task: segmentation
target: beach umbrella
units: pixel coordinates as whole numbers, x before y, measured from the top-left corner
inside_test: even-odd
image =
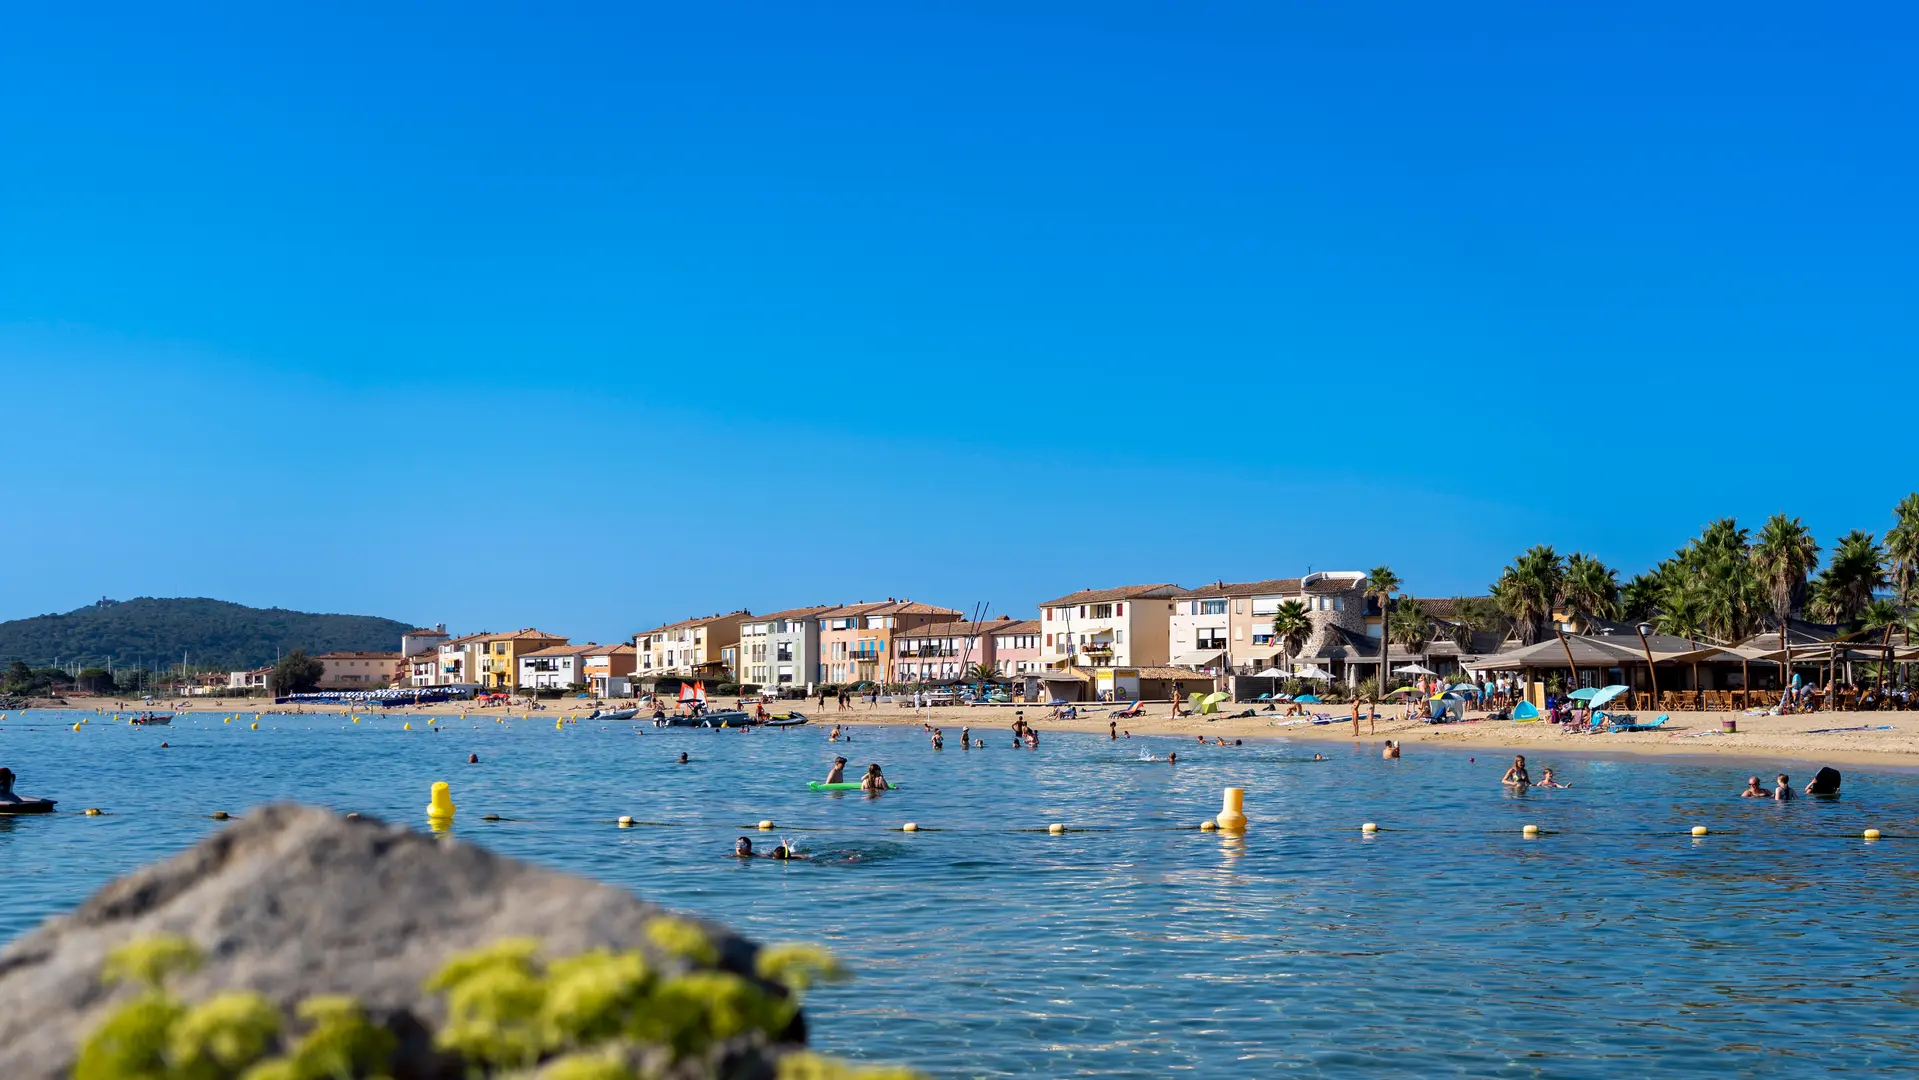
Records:
[[[1213,692],[1201,698],[1199,711],[1203,713],[1213,713],[1218,711],[1221,703],[1229,700],[1230,694],[1223,692]]]
[[[1255,673],[1255,677],[1270,678],[1285,678],[1287,673],[1276,667],[1270,666]]]
[[[1329,680],[1333,678],[1333,674],[1320,668],[1316,664],[1302,669],[1296,669],[1294,675],[1300,678],[1320,680]]]
[[[1402,666],[1392,669],[1393,673],[1427,676],[1435,675],[1438,673],[1416,663]]]
[[[1598,690],[1591,698],[1591,705],[1595,708],[1602,706],[1618,697],[1629,690],[1629,686],[1618,684],[1612,684]]]
[[[1597,688],[1585,687],[1572,692],[1568,697],[1574,700],[1590,700],[1599,692]]]
[[[1294,698],[1294,702],[1301,703],[1317,704],[1321,703],[1321,699],[1317,696],[1313,694],[1304,694]]]
[[[1392,696],[1404,694],[1418,693],[1417,689],[1413,687],[1408,686],[1398,688],[1390,692],[1387,696]]]

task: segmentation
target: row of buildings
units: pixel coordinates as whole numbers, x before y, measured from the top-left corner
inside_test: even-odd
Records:
[[[1053,696],[1141,695],[1180,681],[1232,674],[1274,673],[1276,665],[1314,665],[1336,677],[1378,664],[1383,621],[1360,572],[1345,571],[1189,588],[1166,583],[1079,590],[1040,602],[1033,618],[974,618],[961,611],[908,599],[807,606],[760,614],[739,610],[680,620],[638,632],[629,642],[575,645],[565,637],[533,629],[451,636],[443,626],[409,632],[395,653],[331,653],[320,656],[323,689],[465,686],[488,690],[580,688],[602,696],[623,696],[665,678],[734,682],[787,693],[810,693],[822,685],[951,683],[990,675],[1001,680],[1049,683]],[[1290,656],[1272,631],[1273,615],[1289,600],[1304,606],[1312,622],[1311,636]],[[233,686],[265,685],[266,669],[232,673]]]

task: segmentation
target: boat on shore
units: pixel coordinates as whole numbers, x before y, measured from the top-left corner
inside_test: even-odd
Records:
[[[637,716],[639,711],[637,707],[602,712],[597,709],[586,717],[587,720],[613,720],[618,721],[632,719]]]
[[[795,712],[790,714],[778,714],[763,722],[760,726],[775,728],[788,728],[806,725],[810,719],[803,714]]]

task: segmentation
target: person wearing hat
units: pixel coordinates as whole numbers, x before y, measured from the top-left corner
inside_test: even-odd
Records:
[[[844,782],[844,768],[848,760],[843,756],[836,756],[833,764],[825,781],[828,784],[835,784]]]

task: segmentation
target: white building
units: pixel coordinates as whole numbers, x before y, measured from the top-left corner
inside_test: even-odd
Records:
[[[588,655],[606,655],[607,648],[590,643],[585,645],[559,645],[538,649],[518,656],[518,686],[528,689],[568,689],[583,688],[590,685],[586,670]]]

